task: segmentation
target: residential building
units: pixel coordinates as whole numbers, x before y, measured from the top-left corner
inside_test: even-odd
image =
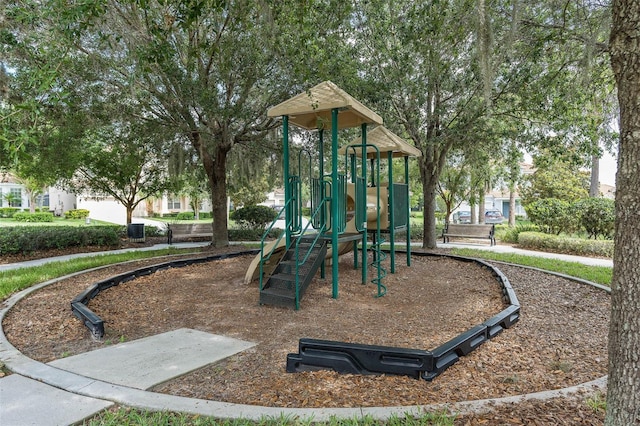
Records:
[[[2,173],[0,176],[0,207],[15,207],[26,211],[31,208],[28,193],[24,185],[13,175],[9,173]],[[76,208],[76,199],[75,195],[55,186],[47,188],[46,192],[36,198],[36,208],[46,208],[53,213],[59,216],[63,215],[67,211]]]

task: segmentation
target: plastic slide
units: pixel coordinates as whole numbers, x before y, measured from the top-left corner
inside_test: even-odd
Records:
[[[267,277],[270,276],[286,252],[286,242],[283,237],[280,241],[276,240],[265,244],[264,253],[268,253],[275,247],[270,259],[263,266],[263,272]],[[377,217],[376,212],[377,200],[377,188],[370,186],[367,190],[367,229],[376,229],[377,225]],[[252,281],[258,279],[261,256],[259,252],[251,262],[245,275],[244,281],[247,285]],[[355,187],[352,183],[347,186],[347,211],[355,211]],[[388,220],[388,203],[382,202],[380,207],[381,229],[387,229],[389,225]],[[338,244],[338,255],[341,256],[353,250],[353,241],[348,241]],[[357,233],[355,218],[354,214],[352,218],[347,222],[345,228],[345,233]],[[380,197],[383,201],[388,199],[388,189],[384,184],[380,188]],[[325,259],[330,261],[332,258],[332,248],[328,249]]]

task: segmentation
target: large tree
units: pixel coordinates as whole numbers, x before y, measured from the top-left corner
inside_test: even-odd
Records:
[[[487,107],[483,79],[477,71],[475,26],[478,9],[469,1],[437,2],[388,1],[379,0],[362,3],[358,20],[358,40],[364,52],[363,61],[370,77],[368,96],[385,117],[388,127],[411,140],[423,153],[419,161],[424,203],[424,226],[423,247],[434,248],[436,244],[435,215],[436,207],[436,188],[450,150],[474,142],[474,133],[481,131]]]
[[[610,426],[640,424],[640,217],[637,210],[640,205],[640,114],[640,3],[634,0],[613,0],[613,24],[610,37],[611,64],[616,78],[620,111],[620,133],[618,167],[616,178],[616,211],[614,264],[612,284],[612,296],[609,339],[609,373],[605,424]]]
[[[98,129],[87,134],[84,139],[85,147],[82,152],[77,171],[69,183],[81,196],[92,198],[112,197],[126,208],[126,223],[131,224],[134,209],[149,197],[158,196],[176,189],[175,182],[168,173],[167,162],[167,144],[151,129],[120,122]]]

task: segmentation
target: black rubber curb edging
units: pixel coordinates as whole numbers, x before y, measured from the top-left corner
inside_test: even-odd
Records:
[[[281,408],[245,405],[159,394],[95,380],[88,380],[84,377],[55,368],[29,358],[24,355],[8,342],[1,326],[2,321],[11,308],[26,296],[40,289],[71,277],[108,267],[104,266],[89,269],[40,283],[23,290],[11,296],[0,304],[0,358],[8,369],[14,373],[58,388],[74,394],[111,401],[124,406],[153,411],[173,411],[196,415],[216,417],[222,419],[243,419],[260,421],[267,417],[291,416],[298,419],[307,419],[315,421],[327,421],[337,418],[349,419],[367,417],[379,420],[387,420],[394,417],[419,416],[424,413],[446,412],[452,415],[462,415],[489,412],[497,405],[516,404],[520,402],[577,396],[584,397],[585,393],[602,392],[606,390],[607,375],[591,381],[565,388],[497,398],[436,404],[385,407],[333,408]],[[504,262],[492,261],[513,266],[538,270],[550,274],[570,279],[579,283],[590,285],[611,292],[608,288],[595,283],[536,268]]]

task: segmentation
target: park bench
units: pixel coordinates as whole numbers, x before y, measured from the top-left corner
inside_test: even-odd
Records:
[[[473,239],[480,239],[489,240],[491,246],[495,245],[495,228],[494,224],[456,224],[448,223],[442,233],[443,243],[447,243],[450,241],[450,237]]]
[[[187,223],[185,224],[168,224],[167,233],[167,240],[168,244],[172,244],[173,241],[179,239],[186,240],[199,238],[200,239],[207,237],[211,238],[213,234],[212,223]]]

